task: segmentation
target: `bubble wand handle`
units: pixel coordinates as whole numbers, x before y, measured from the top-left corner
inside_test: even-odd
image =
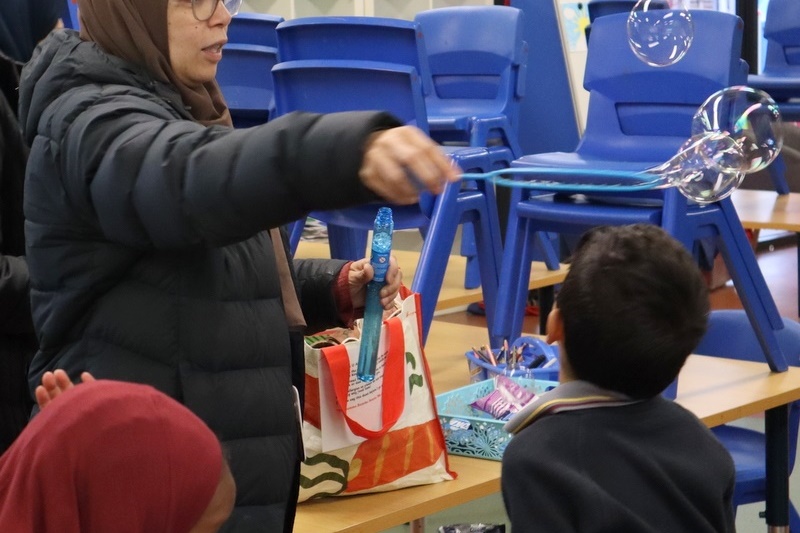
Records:
[[[372,382],[375,378],[380,332],[383,315],[383,308],[380,302],[380,291],[385,283],[385,277],[388,269],[391,251],[393,227],[392,210],[387,207],[381,207],[376,216],[371,247],[371,258],[370,262],[374,272],[374,277],[367,285],[366,291],[365,308],[357,370],[357,378],[364,382]]]

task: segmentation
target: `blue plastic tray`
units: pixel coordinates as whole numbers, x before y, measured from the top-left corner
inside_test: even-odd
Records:
[[[491,392],[495,389],[495,379],[489,379],[436,396],[438,414],[444,435],[447,449],[450,454],[497,460],[501,460],[504,451],[512,436],[503,430],[504,421],[494,419],[490,415],[473,409],[469,404]],[[517,383],[538,394],[542,393],[557,385],[556,381],[534,380],[519,378],[513,378]]]

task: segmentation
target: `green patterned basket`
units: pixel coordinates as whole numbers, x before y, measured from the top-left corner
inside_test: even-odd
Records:
[[[490,415],[473,409],[469,404],[491,392],[495,389],[495,380],[489,379],[447,392],[436,396],[438,416],[444,433],[447,450],[450,454],[497,460],[501,460],[504,451],[512,435],[503,430],[504,421],[494,419]],[[518,378],[513,379],[529,390],[539,394],[555,386],[558,382]]]

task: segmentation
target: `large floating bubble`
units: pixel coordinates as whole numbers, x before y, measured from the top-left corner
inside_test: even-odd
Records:
[[[690,47],[694,37],[694,25],[691,14],[680,2],[675,2],[673,9],[663,9],[662,3],[649,0],[638,0],[628,17],[627,24],[627,32],[629,45],[636,56],[641,60],[649,65],[656,67],[663,67],[674,64],[682,59]]]
[[[731,137],[740,145],[745,161],[742,171],[746,173],[756,172],[765,168],[777,157],[783,144],[783,133],[779,108],[771,97],[765,92],[745,86],[733,86],[714,93],[702,104],[694,116],[692,126],[692,135],[703,135],[710,132],[721,132]]]
[[[648,170],[648,173],[659,175],[664,185],[677,187],[684,196],[698,203],[705,204],[723,199],[731,194],[740,184],[745,175],[742,169],[746,166],[746,160],[740,145],[732,138],[723,132],[710,132],[693,136],[685,142],[676,155],[662,165]]]

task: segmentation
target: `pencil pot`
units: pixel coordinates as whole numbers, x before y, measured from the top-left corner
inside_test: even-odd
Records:
[[[531,337],[520,337],[511,344],[508,350],[502,349],[492,350],[494,363],[488,355],[488,349],[476,350],[471,350],[465,353],[470,373],[470,382],[474,383],[488,379],[498,375],[503,375],[549,381],[557,381],[559,372],[558,349],[537,338]]]

